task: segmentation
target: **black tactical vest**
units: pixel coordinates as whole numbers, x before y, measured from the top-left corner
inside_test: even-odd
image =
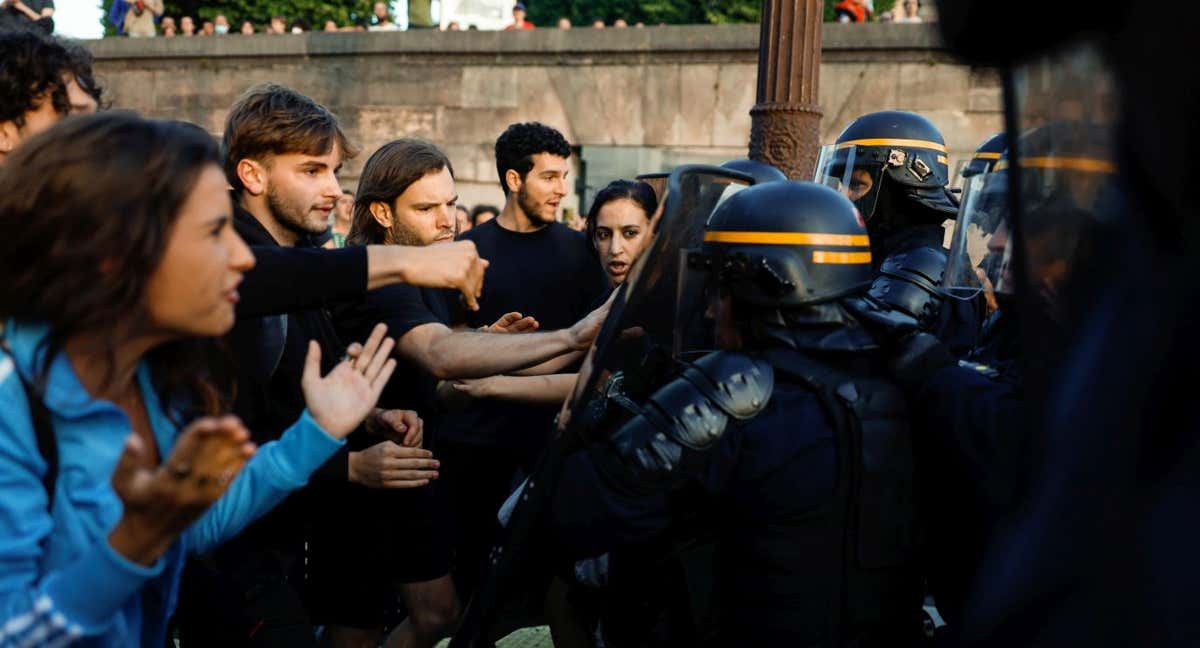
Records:
[[[919,643],[922,633],[922,583],[918,565],[919,533],[915,500],[913,446],[904,394],[898,387],[864,367],[835,367],[790,350],[776,350],[766,353],[779,381],[797,382],[814,391],[837,433],[837,477],[834,501],[842,508],[834,514],[829,530],[840,549],[841,575],[832,591],[831,646],[904,646]],[[797,538],[796,545],[803,545],[806,540]]]

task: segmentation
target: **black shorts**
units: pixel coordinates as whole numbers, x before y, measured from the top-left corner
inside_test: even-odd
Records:
[[[369,489],[355,484],[330,486],[318,506],[323,510],[311,519],[307,553],[305,597],[314,624],[368,628],[382,625],[398,609],[400,584],[428,581],[447,575],[450,571],[451,551],[447,519],[435,496],[436,482],[426,488],[398,490]]]

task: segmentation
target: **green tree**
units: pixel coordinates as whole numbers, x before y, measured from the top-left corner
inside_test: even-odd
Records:
[[[529,8],[529,19],[537,25],[553,26],[560,17],[567,17],[575,25],[590,25],[593,19],[599,18],[609,23],[618,18],[623,18],[629,23],[643,22],[647,24],[698,24],[753,23],[759,20],[761,9],[761,0],[530,0],[527,4]]]
[[[164,7],[166,16],[180,17],[186,15],[191,16],[197,21],[197,30],[203,20],[210,20],[218,14],[224,14],[230,21],[232,30],[236,31],[243,20],[251,20],[259,30],[275,15],[285,16],[289,21],[302,20],[310,25],[312,29],[320,29],[326,20],[333,20],[340,25],[364,24],[371,16],[373,0],[165,0]],[[107,35],[115,34],[115,28],[107,22],[108,12],[114,0],[103,0],[103,19]]]

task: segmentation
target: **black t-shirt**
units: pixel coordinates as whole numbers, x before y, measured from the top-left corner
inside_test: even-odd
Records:
[[[478,312],[471,312],[459,307],[460,300],[453,299],[455,323],[464,323],[473,328],[492,324],[507,312],[515,311],[538,319],[541,331],[551,331],[569,327],[587,314],[607,287],[607,278],[589,247],[584,235],[556,222],[534,232],[518,233],[501,227],[496,219],[467,231],[461,238],[475,242],[481,257],[489,261]],[[481,398],[473,407],[445,415],[439,430],[440,438],[460,443],[493,447],[517,447],[534,451],[543,447],[557,407],[534,406]]]
[[[405,284],[396,284],[370,291],[362,303],[340,307],[333,314],[341,338],[346,340],[365,341],[375,325],[381,322],[388,326],[387,335],[398,340],[414,328],[430,323],[449,324],[450,314],[445,301],[438,290],[416,287]],[[400,360],[380,399],[379,406],[385,409],[413,409],[425,420],[427,436],[432,432],[437,420],[439,411],[436,400],[436,379],[419,365]]]

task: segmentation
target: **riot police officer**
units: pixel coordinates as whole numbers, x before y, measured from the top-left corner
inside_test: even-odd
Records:
[[[712,333],[690,339],[688,322],[678,322],[677,340],[684,339],[676,368],[650,396],[637,403],[623,393],[621,373],[614,373],[604,388],[611,406],[624,413],[599,442],[568,458],[553,504],[552,544],[574,559],[648,541],[685,519],[712,527],[716,542],[710,570],[720,597],[717,631],[704,642],[711,645],[907,645],[917,642],[921,631],[921,585],[916,565],[911,445],[903,394],[882,376],[883,359],[876,344],[843,305],[872,283],[871,250],[867,234],[851,203],[830,188],[804,182],[773,182],[746,188],[727,197],[709,217],[702,245],[689,251],[680,291],[702,290]],[[720,351],[705,349],[703,339],[715,340]],[[698,296],[679,294],[680,304]]]
[[[965,181],[974,176],[990,172],[1000,159],[1001,160],[1006,149],[1007,136],[1002,132],[993,135],[983,142],[968,161],[959,174],[960,180]]]
[[[943,222],[956,217],[958,206],[947,186],[949,181],[948,151],[940,131],[924,116],[906,111],[884,111],[863,115],[847,126],[832,145],[823,146],[816,171],[816,180],[838,189],[854,202],[871,235],[874,264],[878,277],[870,292],[879,299],[916,317],[960,356],[975,343],[982,316],[977,302],[958,302],[945,309],[939,307],[943,296],[940,290],[946,264]]]
[[[905,312],[882,309],[870,298],[849,305],[891,351],[893,376],[908,391],[915,427],[922,430],[918,454],[923,495],[933,511],[927,520],[930,589],[955,641],[962,641],[971,629],[963,611],[988,542],[1020,506],[1030,484],[1027,459],[1039,444],[1022,410],[1025,394],[1044,394],[1054,387],[1046,381],[1072,327],[1069,277],[1074,274],[1091,275],[1108,262],[1097,255],[1122,205],[1114,188],[1115,169],[1104,134],[1075,123],[1053,122],[1031,130],[1020,138],[1021,159],[1000,159],[990,172],[968,178],[943,288],[951,300],[987,292],[1000,304],[988,322],[987,337],[963,360],[957,361],[944,344],[920,330],[919,323]],[[1008,202],[1013,174],[1019,174],[1019,196],[1028,214],[1021,231],[1023,255],[1015,255],[1014,224]],[[1024,325],[1039,333],[1022,346],[1014,312],[1018,282],[1037,288],[1025,295]]]

